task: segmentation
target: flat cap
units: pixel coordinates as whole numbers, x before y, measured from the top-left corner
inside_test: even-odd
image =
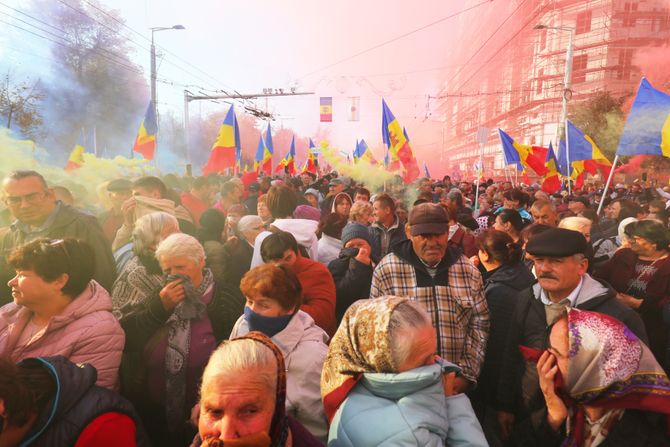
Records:
[[[429,203],[423,203],[413,207],[409,214],[408,221],[411,235],[415,236],[423,234],[442,234],[448,232],[449,228],[449,217],[447,211],[440,205]]]
[[[531,237],[526,246],[526,252],[534,256],[542,256],[558,258],[571,256],[577,254],[585,254],[587,249],[587,242],[584,236],[579,232],[561,228],[553,228],[535,235]]]
[[[107,186],[107,191],[112,192],[128,191],[132,190],[132,182],[127,179],[122,178],[120,179],[116,179],[109,182]]]

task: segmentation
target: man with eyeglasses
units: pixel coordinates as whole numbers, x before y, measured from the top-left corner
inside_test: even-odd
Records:
[[[10,173],[4,180],[2,184],[3,199],[15,220],[10,226],[0,229],[0,304],[6,304],[12,300],[7,282],[14,275],[5,260],[11,250],[29,241],[42,237],[53,239],[74,238],[84,241],[93,249],[95,256],[95,264],[94,279],[106,289],[111,288],[116,276],[114,260],[109,244],[96,218],[56,200],[53,190],[49,188],[43,176],[35,171],[24,170]]]
[[[512,439],[513,444],[521,442],[528,430],[537,430],[546,416],[546,404],[540,389],[535,363],[522,358],[519,346],[543,350],[548,347],[548,337],[552,324],[563,316],[568,307],[606,314],[622,322],[646,344],[647,338],[642,320],[637,314],[617,300],[616,291],[607,284],[594,279],[587,273],[588,263],[586,256],[587,242],[584,236],[579,232],[561,228],[552,228],[531,237],[526,246],[526,252],[533,257],[535,271],[538,282],[520,293],[516,301],[508,304],[515,308],[509,323],[510,327],[500,371],[500,382],[496,405],[498,409],[499,435],[504,439]]]

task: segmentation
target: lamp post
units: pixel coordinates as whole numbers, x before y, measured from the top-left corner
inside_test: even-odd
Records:
[[[557,136],[556,140],[559,145],[558,140],[562,134],[566,139],[566,159],[568,167],[568,174],[570,174],[570,163],[567,137],[565,134],[568,109],[568,102],[572,95],[572,91],[570,90],[571,84],[572,69],[574,46],[574,40],[575,28],[566,26],[550,26],[539,24],[533,28],[538,30],[547,29],[565,31],[569,32],[569,38],[566,53],[566,57],[564,75],[564,85],[562,99],[562,106],[561,115],[558,127]],[[568,177],[568,189],[571,190],[570,181]]]
[[[170,30],[182,30],[186,28],[181,25],[175,25],[171,27],[152,27],[151,29],[150,65],[151,73],[151,99],[153,106],[154,115],[158,121],[156,111],[156,81],[157,77],[156,62],[156,51],[154,41],[154,33],[159,31]]]

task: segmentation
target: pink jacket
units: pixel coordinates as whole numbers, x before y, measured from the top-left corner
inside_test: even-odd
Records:
[[[32,316],[32,311],[22,306],[11,303],[0,308],[0,355],[11,356],[14,361],[32,357],[62,355],[74,363],[89,363],[98,370],[97,385],[115,390],[119,389],[118,371],[125,342],[125,335],[120,325],[111,312],[112,308],[111,298],[106,290],[93,279],[85,291],[76,298],[67,306],[62,314],[51,318],[49,322],[21,352],[14,352],[20,335]]]

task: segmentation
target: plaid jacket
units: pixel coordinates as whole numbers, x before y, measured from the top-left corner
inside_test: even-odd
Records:
[[[484,358],[489,329],[489,313],[484,295],[481,274],[468,259],[461,255],[457,249],[449,248],[438,269],[434,279],[430,275],[425,266],[414,252],[410,241],[404,241],[395,245],[391,253],[384,257],[374,270],[370,294],[370,299],[386,295],[406,296],[421,303],[431,315],[438,339],[438,354],[447,360],[456,363],[462,368],[463,374],[468,380],[476,382]]]

